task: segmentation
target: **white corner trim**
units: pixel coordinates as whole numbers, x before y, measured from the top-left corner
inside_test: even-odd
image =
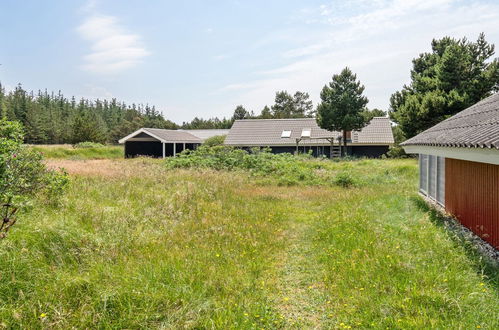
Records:
[[[410,145],[403,147],[406,153],[417,154],[423,154],[439,156],[456,159],[499,165],[499,150],[495,149],[485,148],[469,148],[447,147],[426,146]]]
[[[118,142],[121,144],[125,143],[128,140],[141,133],[144,133],[160,141],[161,142],[165,143],[166,141],[159,137],[147,131],[143,128],[140,129],[119,140]]]

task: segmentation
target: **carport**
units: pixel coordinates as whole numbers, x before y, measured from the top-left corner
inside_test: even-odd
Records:
[[[118,141],[119,143],[124,145],[125,158],[131,158],[139,156],[146,156],[158,158],[163,158],[172,156],[174,157],[179,153],[186,149],[193,150],[203,143],[201,139],[187,132],[178,130],[157,129],[151,128],[142,128]]]

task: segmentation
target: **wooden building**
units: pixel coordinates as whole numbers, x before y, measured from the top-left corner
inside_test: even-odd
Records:
[[[146,156],[159,158],[174,156],[184,150],[194,150],[208,138],[219,135],[227,135],[228,131],[223,129],[199,130],[176,130],[149,128],[142,128],[119,140],[119,143],[125,145],[125,158],[130,158],[140,156]]]
[[[294,118],[292,119],[252,119],[236,120],[230,130],[225,141],[226,145],[247,149],[255,147],[269,147],[273,153],[293,153],[297,152],[304,153],[311,152],[313,156],[335,157],[340,155],[343,144],[340,140],[342,133],[328,131],[319,127],[315,118]],[[363,129],[347,133],[347,155],[374,158],[380,157],[387,152],[394,141],[390,120],[386,117],[374,117]]]
[[[499,250],[499,93],[487,98],[414,137],[406,141],[402,145],[407,153],[414,153],[419,154],[420,181],[419,186],[420,192],[442,206],[449,213],[456,217],[461,223],[495,248]]]

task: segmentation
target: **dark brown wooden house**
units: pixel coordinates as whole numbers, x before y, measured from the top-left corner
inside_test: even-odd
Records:
[[[419,154],[420,182],[420,192],[442,206],[449,213],[456,217],[461,223],[495,248],[499,250],[499,94],[495,94],[466,109],[452,117],[408,140],[402,144],[406,152]]]
[[[214,136],[223,135],[227,135],[228,130],[224,129],[213,129],[175,130],[151,128],[142,128],[119,140],[119,144],[124,144],[125,158],[131,158],[139,156],[146,156],[158,158],[172,157],[185,150],[194,150],[207,139]]]

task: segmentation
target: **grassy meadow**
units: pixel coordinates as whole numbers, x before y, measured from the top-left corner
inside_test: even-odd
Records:
[[[239,169],[231,171],[206,168],[178,168],[153,159],[88,159],[81,155],[58,156],[58,148],[45,152],[50,167],[64,166],[71,176],[71,187],[58,205],[46,205],[41,199],[20,215],[8,238],[0,241],[0,328],[267,328],[420,328],[499,329],[499,270],[468,251],[440,225],[436,215],[424,208],[417,194],[417,165],[415,160],[362,160],[341,162],[302,160],[298,168],[306,180],[298,182],[289,180],[290,173],[263,176]]]
[[[53,158],[58,159],[82,160],[93,159],[119,159],[123,158],[124,153],[122,145],[107,145],[99,147],[81,148],[76,148],[71,145],[59,145],[30,145],[32,149],[42,153],[44,157],[49,159]]]

